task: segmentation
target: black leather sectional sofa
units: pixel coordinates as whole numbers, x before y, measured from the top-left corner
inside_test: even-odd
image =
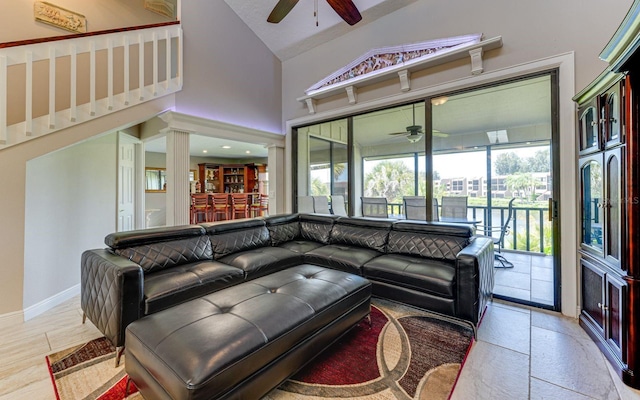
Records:
[[[349,272],[363,277],[372,283],[373,295],[397,301],[458,318],[477,324],[491,295],[493,284],[493,242],[487,238],[474,236],[474,229],[464,225],[367,219],[314,214],[288,214],[263,218],[197,225],[157,228],[110,234],[104,239],[108,248],[84,251],[81,263],[81,305],[84,313],[115,346],[121,348],[125,343],[125,329],[131,323],[145,316],[235,285],[293,267],[308,264]]]

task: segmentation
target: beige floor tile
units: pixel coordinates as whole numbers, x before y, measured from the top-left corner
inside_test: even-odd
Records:
[[[478,331],[478,340],[490,343],[525,354],[529,354],[530,336],[530,313],[517,311],[508,308],[492,306],[483,319]]]
[[[586,396],[541,380],[535,378],[531,378],[530,399],[533,400],[552,400],[556,399],[569,400],[597,400],[592,397]]]
[[[534,326],[531,330],[531,376],[579,393],[602,400],[615,400],[619,399],[615,386],[606,367],[604,357],[593,341],[586,339],[579,339],[574,336],[546,329],[539,328]]]
[[[460,377],[450,400],[503,400],[528,399],[529,377],[529,356],[521,353],[485,342],[480,341],[475,344],[470,353],[461,372]],[[508,365],[508,371],[503,367]]]

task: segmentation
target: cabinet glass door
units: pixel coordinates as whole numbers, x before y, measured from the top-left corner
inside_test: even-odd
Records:
[[[598,126],[596,109],[595,105],[589,105],[580,114],[579,124],[580,138],[580,148],[581,152],[592,150],[596,150],[599,148],[598,135]]]
[[[601,253],[603,250],[603,225],[604,221],[603,198],[602,164],[598,161],[602,157],[595,156],[582,159],[585,161],[581,165],[581,184],[582,202],[581,206],[582,232],[582,245]]]
[[[605,213],[605,256],[610,263],[621,267],[622,241],[621,235],[622,213],[621,201],[623,197],[620,175],[621,173],[621,153],[619,148],[610,150],[605,153],[605,192],[606,200],[603,209]]]
[[[622,83],[618,83],[608,90],[603,100],[604,115],[605,121],[605,130],[604,134],[607,147],[621,142],[622,131],[621,129],[622,123],[621,100],[621,93]]]

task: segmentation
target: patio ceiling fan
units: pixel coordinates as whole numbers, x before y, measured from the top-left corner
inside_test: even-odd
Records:
[[[350,25],[354,25],[362,19],[362,17],[358,9],[355,5],[352,0],[326,0],[327,2],[343,20]],[[271,23],[278,23],[287,16],[287,15],[298,2],[300,0],[279,0],[266,20]]]
[[[413,117],[413,121],[412,125],[406,127],[404,132],[399,132],[389,133],[389,135],[405,135],[406,139],[411,143],[415,143],[421,140],[423,136],[422,125],[416,125],[415,118],[415,103],[412,107]],[[448,134],[433,129],[432,134],[435,137],[448,137]]]

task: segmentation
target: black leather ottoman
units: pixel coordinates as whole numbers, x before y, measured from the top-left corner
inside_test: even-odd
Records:
[[[125,370],[146,399],[223,399],[232,398],[257,399],[276,387],[358,322],[369,314],[371,290],[371,283],[360,276],[306,264],[284,270],[222,290],[145,317],[130,324],[126,331]]]

